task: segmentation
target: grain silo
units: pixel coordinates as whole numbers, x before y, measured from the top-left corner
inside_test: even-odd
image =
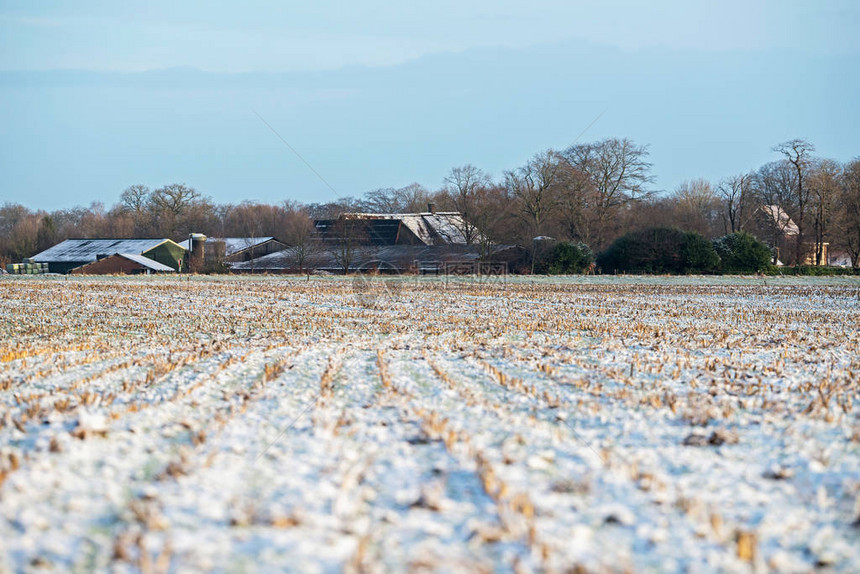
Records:
[[[191,233],[189,236],[190,251],[188,256],[189,262],[189,272],[199,272],[203,270],[205,259],[205,249],[206,235],[199,233]]]

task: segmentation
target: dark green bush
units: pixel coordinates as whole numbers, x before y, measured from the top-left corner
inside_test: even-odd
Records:
[[[593,254],[587,245],[580,243],[559,242],[547,254],[536,261],[535,268],[536,273],[556,275],[581,273],[587,270],[594,260]]]
[[[670,228],[653,228],[626,234],[617,240],[603,253],[598,257],[598,264],[604,273],[616,272],[664,274],[711,273],[718,267],[720,261],[710,242],[699,234]]]
[[[772,254],[770,248],[750,234],[743,232],[736,232],[713,240],[713,246],[721,261],[719,272],[730,274],[754,273],[767,271],[771,264]]]
[[[710,273],[716,271],[720,264],[720,258],[710,241],[698,233],[689,232],[684,234],[684,239],[681,249],[681,258],[683,262],[682,273]]]

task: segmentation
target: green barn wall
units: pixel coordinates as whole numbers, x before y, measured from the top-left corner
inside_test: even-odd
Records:
[[[167,241],[141,254],[148,258],[168,266],[177,271],[182,271],[185,263],[184,261],[186,252],[181,246],[171,241]]]

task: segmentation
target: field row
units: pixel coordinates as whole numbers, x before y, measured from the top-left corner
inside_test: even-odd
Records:
[[[698,282],[574,281],[443,284],[395,279],[396,289],[376,278],[376,299],[356,298],[351,280],[336,279],[148,279],[3,280],[0,295],[5,313],[0,354],[0,570],[252,571],[287,565],[303,571],[494,570],[528,571],[609,570],[801,571],[825,565],[847,573],[860,567],[860,285],[844,280]]]

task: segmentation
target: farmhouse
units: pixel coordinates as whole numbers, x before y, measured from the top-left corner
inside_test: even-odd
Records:
[[[141,256],[171,268],[175,271],[182,271],[187,249],[169,239],[68,239],[30,258],[35,263],[46,263],[50,273],[68,273],[72,270],[116,254]]]
[[[767,237],[774,250],[774,257],[773,262],[778,265],[782,265],[784,257],[791,257],[799,236],[799,228],[786,211],[777,205],[764,205],[760,207],[758,220],[759,228],[757,235]],[[805,241],[802,259],[799,263],[803,265],[816,265],[816,255],[820,250],[821,256],[820,265],[830,265],[829,248],[829,242],[812,242],[807,245]]]

